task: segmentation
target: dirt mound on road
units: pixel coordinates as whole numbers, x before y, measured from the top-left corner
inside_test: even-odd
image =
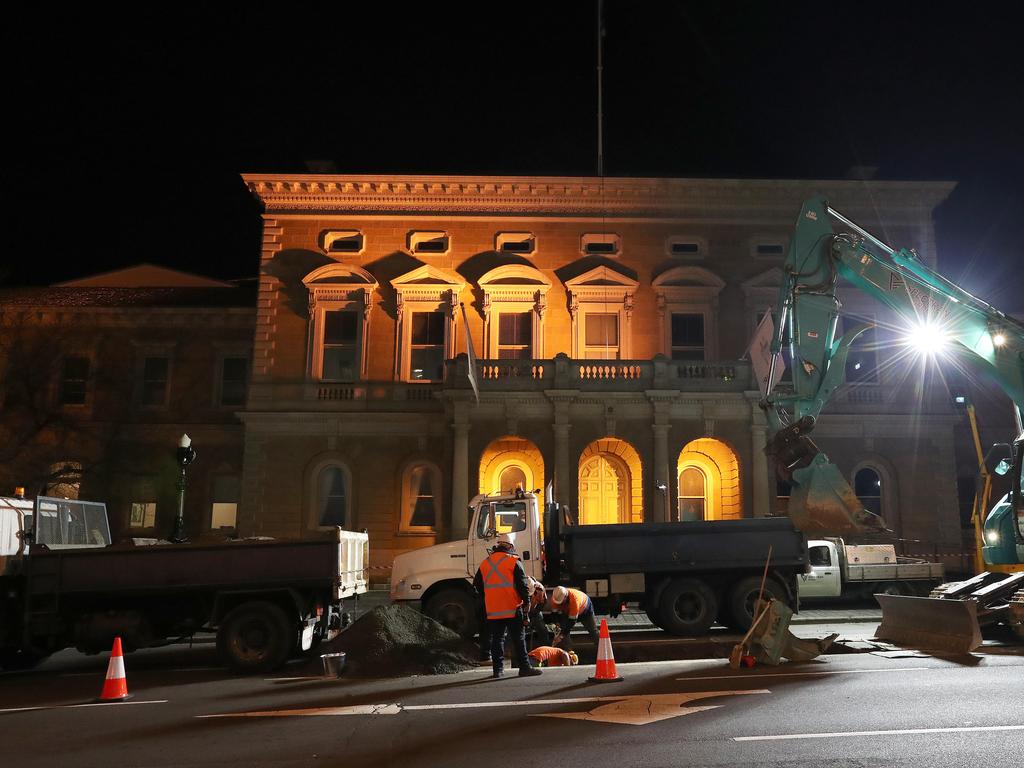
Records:
[[[388,605],[378,607],[358,619],[332,642],[321,647],[320,653],[345,652],[346,656],[345,675],[369,677],[391,677],[413,675],[449,674],[475,667],[478,650],[476,645],[414,609],[403,605]]]

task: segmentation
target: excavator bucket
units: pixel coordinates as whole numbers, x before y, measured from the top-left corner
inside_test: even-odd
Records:
[[[866,510],[836,466],[828,461],[824,454],[817,453],[807,466],[792,471],[792,487],[788,510],[788,515],[796,528],[811,537],[830,536],[848,536],[856,534],[887,532],[884,519]]]
[[[898,645],[922,650],[943,652],[953,654],[966,654],[983,644],[977,613],[977,603],[972,600],[961,600],[876,594],[875,597],[882,609],[882,619],[874,638]]]

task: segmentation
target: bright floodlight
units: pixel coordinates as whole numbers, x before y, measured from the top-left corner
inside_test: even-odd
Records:
[[[1006,337],[1002,332],[997,332],[992,338],[993,345],[997,347],[1003,347],[1006,343]]]
[[[906,339],[907,343],[916,348],[923,353],[931,355],[937,354],[943,350],[948,340],[946,334],[937,326],[931,323],[923,322],[912,328]]]

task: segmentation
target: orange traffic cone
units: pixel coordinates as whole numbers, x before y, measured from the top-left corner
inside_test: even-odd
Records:
[[[127,686],[121,641],[120,637],[115,637],[112,649],[105,680],[101,695],[96,701],[100,703],[124,701],[132,697],[127,691]]]
[[[592,682],[617,682],[623,679],[617,675],[610,635],[606,619],[602,619],[600,631],[596,667],[596,674],[588,679]]]

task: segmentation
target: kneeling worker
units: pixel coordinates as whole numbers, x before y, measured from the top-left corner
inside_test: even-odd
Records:
[[[570,642],[569,635],[571,629],[578,620],[587,630],[596,646],[600,640],[592,601],[587,594],[577,589],[560,586],[554,588],[551,598],[552,609],[560,614],[560,631],[554,642],[556,646]]]
[[[537,662],[539,666],[553,667],[560,666],[573,666],[578,665],[579,661],[575,652],[549,646],[540,646],[530,651],[529,656]]]
[[[524,627],[531,598],[530,584],[517,556],[513,545],[506,535],[500,535],[489,556],[482,561],[474,579],[474,588],[483,594],[491,643],[491,659],[494,679],[502,677],[505,638],[510,629],[518,658],[520,677],[541,675],[540,669],[534,669],[527,653]]]

